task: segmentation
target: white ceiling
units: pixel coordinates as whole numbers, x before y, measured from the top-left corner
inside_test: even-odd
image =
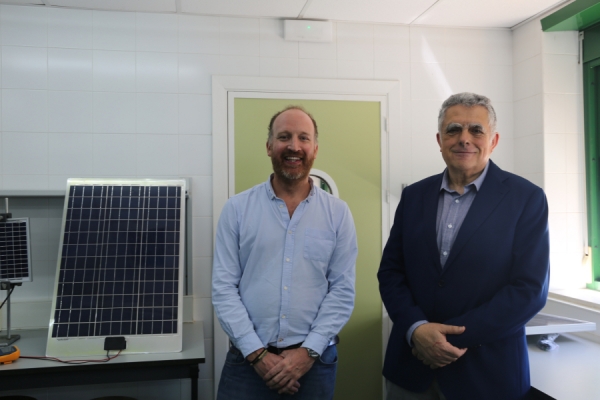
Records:
[[[2,4],[30,4],[102,10],[155,12],[244,17],[264,17],[321,19],[339,21],[444,26],[508,28],[552,8],[572,2],[574,0],[0,0]]]

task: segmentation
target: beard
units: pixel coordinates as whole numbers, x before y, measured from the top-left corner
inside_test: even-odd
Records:
[[[290,156],[298,156],[298,154],[289,154],[283,154],[278,157],[271,157],[272,164],[274,173],[280,178],[286,181],[294,181],[301,180],[307,177],[309,174],[314,162],[314,158],[308,159],[305,157],[302,158],[302,163],[296,168],[290,168],[285,166],[284,161],[285,157]]]

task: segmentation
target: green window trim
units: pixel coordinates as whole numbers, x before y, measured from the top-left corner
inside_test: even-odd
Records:
[[[588,242],[591,250],[592,264],[592,282],[586,286],[590,289],[600,290],[600,56],[583,64],[584,100],[585,151],[586,163],[586,176],[588,227]],[[586,48],[600,48],[600,24],[584,31],[584,40]]]

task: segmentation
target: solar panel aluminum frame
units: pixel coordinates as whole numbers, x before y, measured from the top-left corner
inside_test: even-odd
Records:
[[[26,251],[27,263],[27,276],[15,277],[5,277],[5,272],[4,271],[7,266],[0,256],[0,282],[7,282],[14,283],[29,282],[33,281],[31,260],[30,237],[30,229],[29,218],[25,217],[23,218],[9,218],[4,222],[0,223],[0,225],[6,225],[11,224],[24,223],[25,231],[24,236],[25,242],[25,249],[21,248],[20,252]],[[0,246],[2,246],[1,242]]]
[[[90,356],[107,355],[104,346],[105,336],[88,336],[56,337],[52,336],[54,326],[60,276],[68,206],[72,186],[93,186],[97,185],[112,186],[170,186],[180,187],[179,222],[179,232],[177,296],[177,332],[165,334],[153,334],[109,335],[107,336],[125,336],[127,348],[121,352],[125,354],[144,353],[165,353],[178,352],[182,350],[184,275],[185,264],[186,200],[186,179],[166,179],[162,180],[152,179],[79,179],[70,178],[67,182],[67,194],[65,200],[57,266],[57,272],[55,281],[46,352],[47,356],[56,357]]]

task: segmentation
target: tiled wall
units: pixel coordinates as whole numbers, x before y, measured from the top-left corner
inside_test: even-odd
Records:
[[[584,256],[585,218],[585,201],[584,173],[582,68],[579,62],[579,50],[578,31],[542,33],[539,20],[534,20],[514,31],[515,159],[515,171],[543,187],[548,197],[551,250],[551,289],[583,288],[589,277],[589,264]]]
[[[91,11],[0,5],[1,77],[0,189],[63,189],[67,177],[154,177],[187,176],[192,178],[193,224],[193,318],[204,321],[208,364],[201,369],[200,389],[206,398],[213,391],[212,350],[212,310],[210,292],[212,252],[212,230],[211,75],[400,80],[402,101],[400,135],[390,138],[390,171],[392,202],[397,203],[402,183],[410,183],[441,171],[445,167],[435,140],[438,109],[444,99],[453,92],[473,91],[488,95],[493,100],[499,117],[500,143],[492,158],[503,168],[513,172],[513,42],[510,30],[431,28],[334,22],[334,39],[332,43],[285,42],[282,38],[282,22],[274,19],[207,17],[186,15]],[[52,210],[57,199],[27,200],[18,207],[26,215],[28,208],[38,208],[33,247],[47,246],[48,258],[55,247],[58,216]],[[35,281],[16,292],[14,301],[49,301],[54,269],[50,260],[45,268],[37,259],[34,265]],[[47,391],[47,398],[76,399],[76,393]],[[179,398],[180,388],[173,389],[173,398]]]

